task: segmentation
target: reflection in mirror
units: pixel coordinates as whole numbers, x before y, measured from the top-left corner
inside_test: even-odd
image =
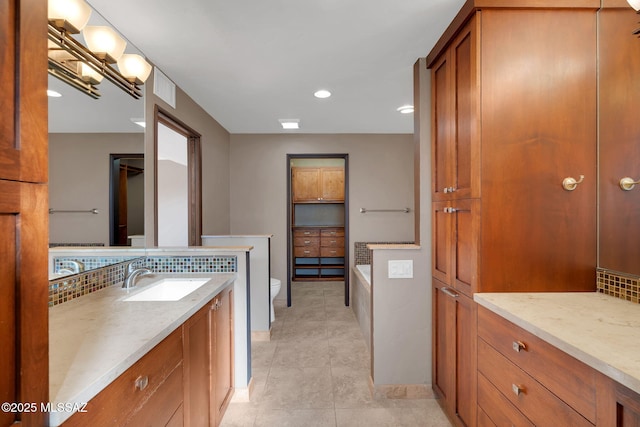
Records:
[[[110,240],[110,188],[111,154],[136,154],[139,158],[144,152],[144,128],[134,122],[144,122],[144,99],[135,99],[105,79],[98,85],[101,95],[100,99],[93,99],[77,89],[50,75],[47,87],[62,96],[49,97],[49,209],[50,251],[59,251],[70,246],[81,246],[87,257],[82,257],[83,253],[75,253],[71,261],[76,260],[80,263],[69,262],[55,266],[50,262],[50,276],[60,277],[60,273],[75,274],[80,269],[87,270],[104,266],[84,260],[99,248],[104,262],[122,262],[122,250],[114,250],[119,256],[110,257],[108,247],[113,244]],[[105,25],[106,21],[93,10],[89,25]],[[127,204],[129,210],[136,209],[142,210],[142,200],[136,200]],[[137,224],[129,234],[144,235],[144,227]],[[132,44],[128,43],[126,53],[139,53]],[[119,244],[131,245],[131,240],[127,241]],[[142,193],[138,192],[138,198],[142,198]]]

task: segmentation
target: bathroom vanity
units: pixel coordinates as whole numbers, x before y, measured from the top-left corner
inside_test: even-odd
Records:
[[[235,273],[189,274],[189,278],[203,278],[206,283],[178,301],[126,301],[130,297],[144,292],[161,278],[177,277],[170,274],[157,274],[141,277],[136,287],[128,293],[117,285],[50,308],[50,399],[54,408],[62,409],[50,413],[50,425],[80,426],[85,425],[218,425],[233,392],[234,361],[233,356],[233,296]]]

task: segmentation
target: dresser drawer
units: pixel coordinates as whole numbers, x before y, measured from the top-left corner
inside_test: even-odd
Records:
[[[320,251],[318,246],[313,246],[308,247],[294,247],[294,256],[297,257],[319,257],[320,255]]]
[[[535,425],[544,426],[568,426],[587,427],[593,425],[568,405],[497,351],[482,339],[478,339],[478,372],[484,376],[507,400]]]
[[[323,247],[340,247],[344,248],[344,237],[334,237],[322,236],[321,238],[320,245]]]
[[[138,410],[145,411],[144,406],[160,387],[168,387],[159,395],[162,401],[167,394],[175,397],[164,402],[175,406],[168,409],[171,415],[177,409],[182,400],[183,393],[182,382],[182,339],[181,328],[179,328],[161,342],[92,399],[88,403],[86,407],[87,413],[75,413],[62,426],[106,426],[125,425],[134,417],[153,415],[146,412],[137,414]]]
[[[344,255],[344,247],[321,247],[320,250],[321,257],[343,257]]]
[[[321,235],[323,238],[326,237],[343,237],[344,235],[344,229],[342,228],[326,228],[321,230]]]
[[[595,375],[594,370],[571,356],[483,307],[479,306],[478,311],[478,336],[482,338],[493,347],[526,372],[593,423],[596,423],[596,404]]]
[[[320,238],[318,237],[295,237],[294,240],[294,246],[297,247],[318,247],[320,242]]]
[[[294,230],[294,238],[301,237],[319,237],[320,235],[320,230],[318,229],[298,229]]]
[[[534,427],[534,424],[529,421],[521,412],[512,405],[506,397],[495,388],[483,374],[478,373],[478,408],[479,406],[478,416],[479,422],[482,417],[481,414],[486,417],[492,422],[487,422],[483,425],[530,427]]]

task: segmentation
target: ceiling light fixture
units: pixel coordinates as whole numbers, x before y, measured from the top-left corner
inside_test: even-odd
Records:
[[[104,77],[136,99],[142,98],[143,94],[140,87],[148,77],[151,71],[151,65],[139,55],[125,55],[126,41],[110,27],[100,26],[85,27],[92,10],[84,0],[49,0],[48,35],[49,42],[48,67],[49,73],[77,89],[96,99],[101,96],[96,86]],[[82,31],[87,47],[71,35]],[[118,62],[117,70],[113,65]]]
[[[400,107],[396,110],[402,114],[406,114],[413,113],[414,111],[414,107],[411,105],[404,105]]]
[[[331,92],[327,90],[323,89],[319,90],[314,93],[314,97],[322,99],[327,98],[331,96]]]
[[[281,123],[282,128],[288,130],[299,129],[299,119],[279,119],[280,125]]]

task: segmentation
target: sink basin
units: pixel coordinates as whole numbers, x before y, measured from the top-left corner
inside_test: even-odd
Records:
[[[124,301],[177,301],[190,294],[209,281],[207,278],[165,278],[151,285],[143,291],[132,295],[124,299]]]

